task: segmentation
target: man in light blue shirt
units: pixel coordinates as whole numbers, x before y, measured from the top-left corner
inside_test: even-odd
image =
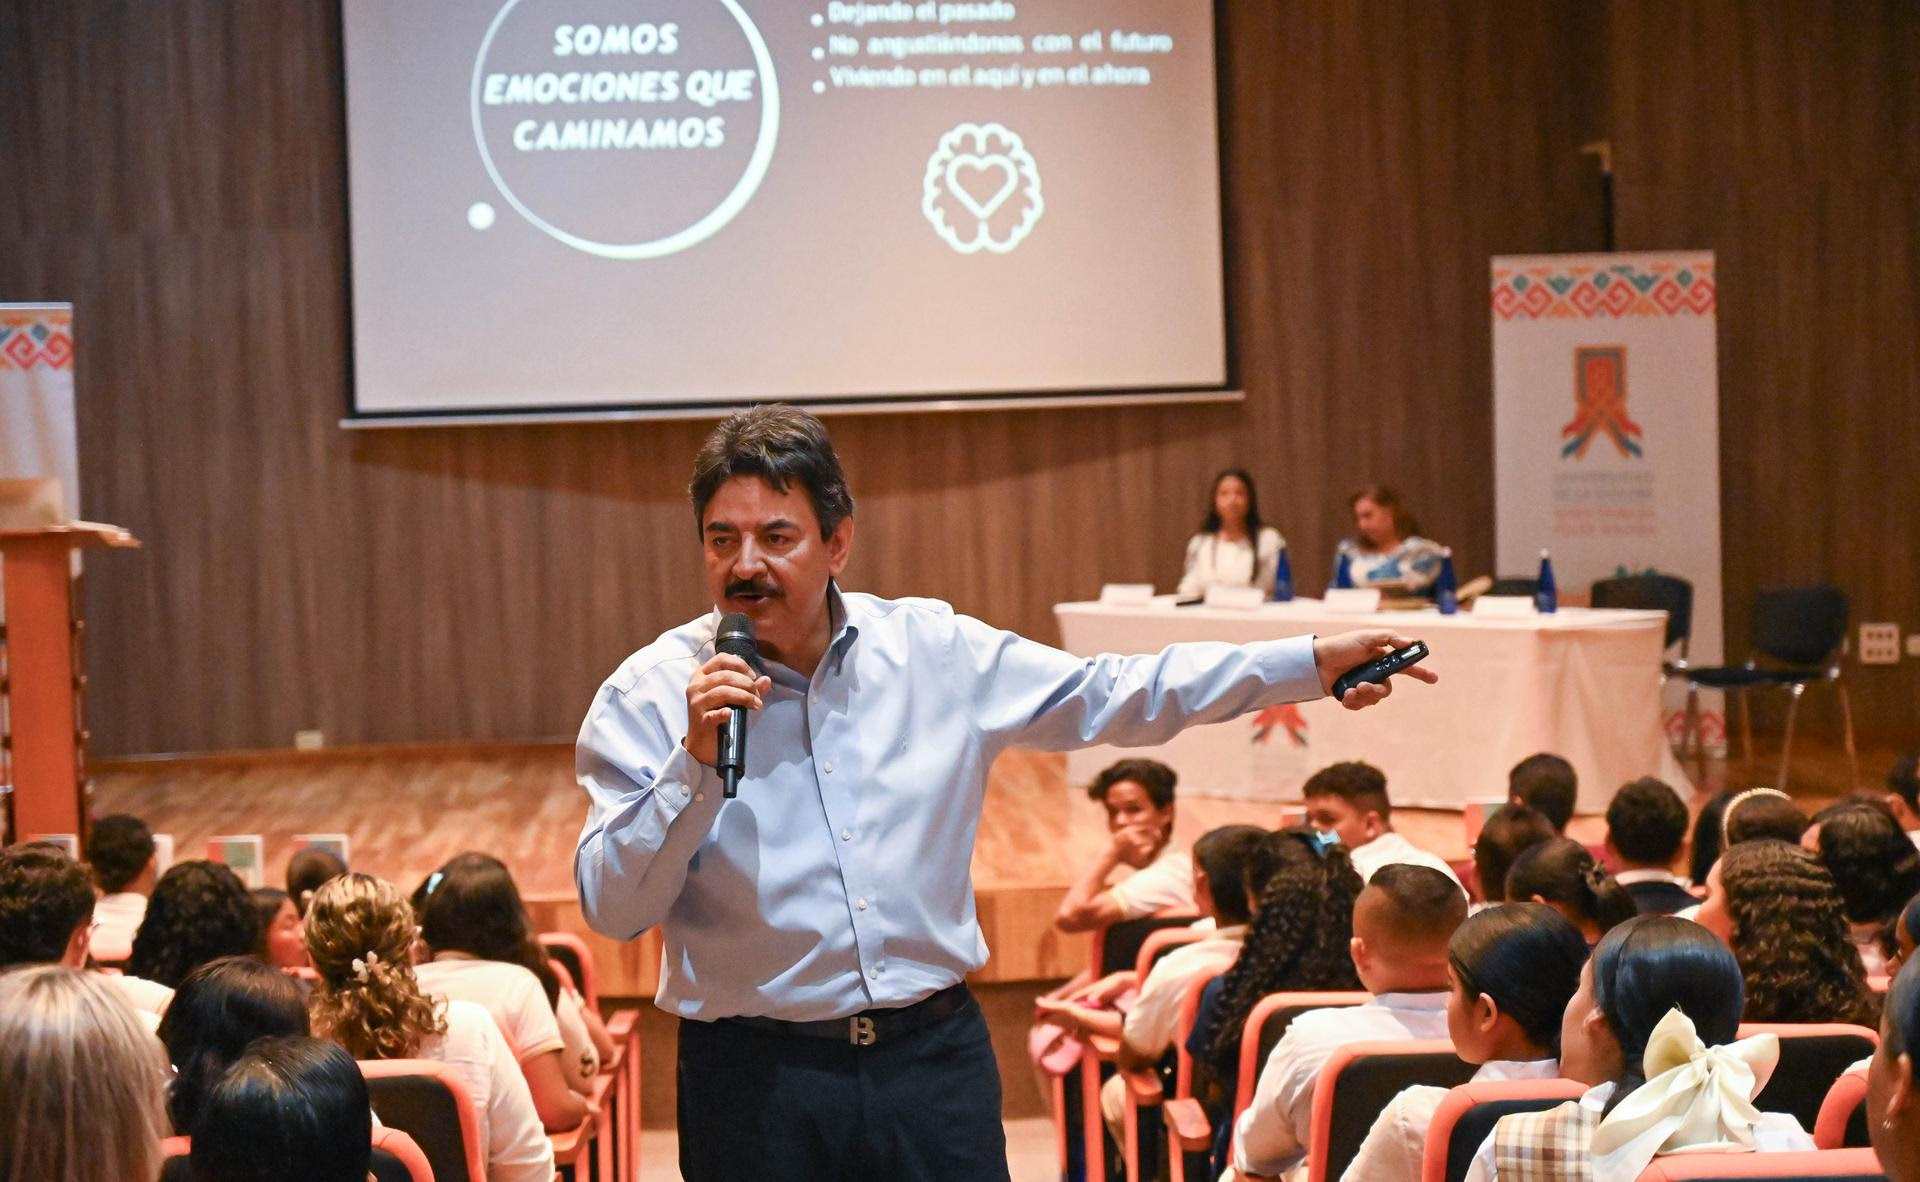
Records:
[[[658,1005],[680,1016],[680,1168],[692,1182],[713,1178],[1006,1178],[998,1079],[983,1019],[961,982],[988,958],[975,916],[969,870],[988,769],[1002,749],[1161,744],[1184,727],[1321,695],[1342,671],[1411,642],[1384,629],[1250,645],[1178,644],[1155,656],[1079,658],[978,622],[932,600],[885,600],[836,587],[853,545],[852,498],[823,426],[804,411],[775,405],[737,413],[714,431],[699,454],[690,488],[715,609],[634,653],[601,688],[581,728],[576,771],[592,802],[574,867],[582,905],[594,930],[625,940],[658,923],[666,940]],[[751,711],[749,757],[737,799],[724,800],[716,764],[719,727],[731,706]],[[754,620],[764,671],[713,649],[719,615],[739,611]],[[1343,703],[1361,709],[1391,692],[1387,684],[1358,686]]]

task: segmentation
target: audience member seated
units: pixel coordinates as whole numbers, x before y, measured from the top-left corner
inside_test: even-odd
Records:
[[[338,855],[327,849],[308,847],[297,851],[290,857],[286,872],[286,893],[292,898],[299,913],[304,917],[314,891],[329,881],[348,872],[348,866]]]
[[[1571,764],[1561,756],[1543,752],[1526,758],[1516,763],[1509,773],[1510,802],[1532,807],[1548,820],[1557,835],[1562,835],[1574,813],[1577,799],[1577,775]]]
[[[1824,809],[1817,839],[1817,853],[1839,890],[1855,946],[1860,950],[1867,975],[1882,975],[1896,947],[1895,923],[1906,903],[1920,893],[1920,854],[1889,811],[1876,805],[1853,804],[1829,813]]]
[[[1356,991],[1362,987],[1350,952],[1355,904],[1364,886],[1345,848],[1302,827],[1272,835],[1279,862],[1257,899],[1241,955],[1220,979],[1206,988],[1187,1045],[1196,1065],[1195,1093],[1217,1130],[1212,1169],[1215,1176],[1227,1169],[1232,1133],[1230,1117],[1237,1102],[1238,1070],[1246,1018],[1265,995],[1277,992]]]
[[[1724,840],[1724,820],[1726,807],[1739,792],[1726,789],[1708,799],[1694,819],[1689,858],[1689,880],[1695,887],[1703,889],[1710,871],[1722,852]]]
[[[45,963],[0,974],[0,1177],[10,1182],[151,1182],[161,1170],[161,1141],[167,1134],[163,1090],[167,1067],[161,1046],[104,976]]]
[[[488,1009],[514,1049],[543,1122],[550,1131],[575,1127],[586,1114],[585,1095],[611,1046],[597,1015],[590,1014],[575,992],[563,985],[538,939],[508,868],[489,855],[469,852],[457,856],[432,878],[418,915],[431,960],[415,967],[420,987],[432,996],[473,1001]],[[597,1045],[589,1028],[597,1028],[606,1046]]]
[[[305,945],[301,917],[291,898],[286,892],[270,887],[261,887],[248,892],[260,934],[252,954],[275,969],[286,970],[310,967]]]
[[[1506,903],[1470,916],[1454,933],[1449,947],[1447,1027],[1459,1058],[1480,1065],[1473,1078],[1476,1082],[1555,1078],[1560,1071],[1557,1056],[1562,1016],[1577,987],[1589,951],[1581,932],[1553,908],[1533,903]],[[1417,1085],[1405,1090],[1384,1109],[1342,1177],[1349,1182],[1419,1182],[1427,1131],[1447,1089]]]
[[[59,964],[78,970],[88,963],[95,894],[86,869],[59,847],[48,843],[23,843],[0,851],[0,971],[22,965]],[[107,979],[152,1029],[172,997],[171,988],[135,977],[115,974]]]
[[[1920,1073],[1916,1072],[1916,1063],[1920,1063],[1920,962],[1902,968],[1890,987],[1880,1027],[1880,1044],[1872,1058],[1868,1073],[1867,1113],[1869,1137],[1880,1163],[1891,1182],[1920,1182]]]
[[[1393,489],[1374,484],[1352,495],[1349,502],[1357,537],[1343,539],[1336,548],[1335,571],[1344,563],[1353,587],[1377,587],[1388,594],[1425,593],[1440,573],[1443,548],[1437,542],[1418,536],[1418,524]]]
[[[1560,1033],[1561,1075],[1591,1086],[1585,1096],[1545,1111],[1508,1115],[1497,1122],[1468,1172],[1468,1182],[1518,1182],[1589,1178],[1596,1182],[1631,1182],[1655,1155],[1706,1145],[1748,1148],[1763,1152],[1811,1150],[1814,1142],[1790,1115],[1759,1112],[1751,1102],[1769,1077],[1778,1056],[1778,1039],[1771,1034],[1734,1042],[1745,1002],[1740,969],[1727,949],[1700,926],[1671,916],[1638,916],[1608,932],[1581,973],[1579,988],[1566,1010]]]
[[[1176,774],[1170,767],[1149,759],[1127,759],[1104,769],[1086,789],[1089,797],[1104,806],[1110,840],[1101,854],[1078,874],[1055,915],[1055,925],[1064,932],[1085,931],[1165,911],[1191,911],[1195,898],[1190,855],[1171,841],[1174,823]],[[1133,872],[1110,886],[1107,879],[1123,865]]]
[[[1213,482],[1208,511],[1199,532],[1188,541],[1178,593],[1183,600],[1203,597],[1212,586],[1257,587],[1270,596],[1274,586],[1279,554],[1285,543],[1278,530],[1262,524],[1252,479],[1245,470],[1235,468],[1222,471]]]
[[[1888,974],[1896,974],[1901,971],[1907,961],[1913,959],[1916,946],[1920,944],[1920,897],[1916,897],[1904,908],[1900,919],[1895,926],[1895,951],[1889,959],[1887,968]]]
[[[181,984],[157,1031],[175,1071],[167,1099],[174,1133],[192,1136],[208,1094],[254,1040],[268,1036],[307,1035],[310,1030],[304,992],[289,975],[248,957],[226,957],[196,968]]]
[[[130,956],[133,938],[143,918],[156,878],[156,856],[153,836],[144,822],[130,815],[113,814],[94,822],[85,854],[101,894],[94,907],[95,926],[91,938],[91,955],[98,961],[123,962]]]
[[[1556,909],[1578,927],[1589,944],[1595,944],[1608,930],[1638,914],[1634,900],[1583,844],[1563,836],[1530,848],[1515,860],[1504,886],[1508,901],[1544,903]]]
[[[1207,832],[1193,845],[1193,877],[1200,914],[1216,921],[1216,930],[1200,940],[1170,950],[1152,967],[1123,1017],[1115,1010],[1090,1008],[1086,1003],[1100,998],[1070,999],[1038,998],[1039,1012],[1080,1031],[1120,1037],[1117,1064],[1124,1070],[1150,1070],[1173,1045],[1184,993],[1193,980],[1222,973],[1240,956],[1250,917],[1249,877],[1258,877],[1263,883],[1269,875],[1273,835],[1254,825],[1231,825]],[[1110,1128],[1119,1128],[1125,1107],[1126,1081],[1116,1074],[1101,1087],[1101,1104]]]
[[[1308,1151],[1314,1086],[1322,1066],[1337,1047],[1358,1041],[1444,1038],[1447,1028],[1449,940],[1466,916],[1466,901],[1456,882],[1426,866],[1395,864],[1378,869],[1356,901],[1351,952],[1356,972],[1374,1001],[1362,1006],[1309,1012],[1294,1019],[1262,1068],[1252,1101],[1236,1123],[1232,1154],[1234,1170],[1240,1174],[1281,1174],[1298,1166]]]
[[[1862,961],[1851,940],[1839,893],[1825,866],[1797,846],[1778,840],[1759,840],[1730,846],[1708,876],[1708,896],[1697,913],[1697,922],[1731,947],[1745,978],[1746,1022],[1832,1022],[1874,1025],[1878,1017],[1876,1000],[1867,987]]]
[[[156,884],[126,967],[128,974],[175,988],[193,968],[225,956],[253,954],[259,939],[258,923],[247,888],[229,867],[212,861],[196,860],[174,864]]]
[[[1417,847],[1392,829],[1390,804],[1385,776],[1379,769],[1358,760],[1335,763],[1314,773],[1303,786],[1308,822],[1323,833],[1336,834],[1348,850],[1355,868],[1366,881],[1387,864],[1411,864],[1435,869],[1459,886],[1458,881],[1445,861]]]
[[[1628,891],[1640,914],[1672,914],[1694,906],[1700,901],[1691,893],[1689,881],[1672,873],[1686,836],[1689,819],[1686,806],[1674,789],[1655,777],[1644,777],[1623,785],[1605,811],[1608,830],[1605,847],[1617,868],[1614,879]]]
[[[1527,850],[1554,839],[1556,835],[1552,824],[1537,811],[1526,805],[1508,803],[1500,806],[1488,814],[1473,845],[1473,858],[1480,897],[1484,906],[1506,902],[1505,882],[1514,860]]]
[[[351,1056],[337,1044],[302,1036],[274,1036],[260,1039],[246,1050],[208,1092],[192,1134],[191,1161],[194,1182],[368,1182],[371,1157],[371,1114],[367,1082]]]
[[[1797,844],[1810,823],[1809,818],[1786,793],[1774,788],[1758,787],[1737,794],[1729,801],[1722,819],[1723,849],[1743,842],[1771,839]]]
[[[1920,848],[1920,751],[1914,751],[1900,758],[1888,772],[1886,782],[1888,790],[1886,800],[1896,819],[1916,846]]]
[[[552,1150],[512,1051],[484,1006],[461,1000],[435,1002],[420,989],[409,955],[416,929],[413,910],[395,886],[367,875],[349,872],[316,889],[307,914],[305,929],[310,955],[319,978],[309,1004],[314,1033],[339,1043],[360,1060],[417,1058],[443,1061],[460,1072],[471,1093],[488,1164],[488,1182],[550,1182],[554,1169]]]

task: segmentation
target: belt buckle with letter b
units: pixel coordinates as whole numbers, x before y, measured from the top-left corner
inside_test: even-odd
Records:
[[[871,1046],[877,1042],[877,1032],[874,1020],[869,1016],[860,1015],[849,1018],[849,1039],[851,1044],[857,1046]]]

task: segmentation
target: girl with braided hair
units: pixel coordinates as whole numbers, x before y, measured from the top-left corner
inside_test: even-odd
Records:
[[[488,1161],[488,1182],[548,1182],[554,1174],[552,1150],[512,1051],[484,1006],[461,1000],[436,1002],[420,989],[409,955],[416,933],[413,908],[394,885],[366,874],[348,873],[326,883],[313,894],[305,922],[306,942],[318,979],[310,1004],[314,1035],[338,1042],[359,1060],[417,1058],[443,1061],[460,1072],[472,1096]]]
[[[1207,990],[1187,1046],[1197,1066],[1196,1092],[1217,1130],[1213,1167],[1215,1176],[1225,1171],[1231,1138],[1241,1040],[1245,1019],[1262,997],[1276,991],[1360,990],[1349,949],[1354,904],[1364,885],[1342,845],[1323,845],[1310,827],[1284,830],[1272,836],[1278,867],[1260,891],[1241,953],[1230,970]]]
[[[1865,980],[1865,972],[1831,874],[1812,854],[1783,840],[1769,839],[1731,845],[1707,876],[1708,895],[1696,918],[1731,948],[1742,970],[1746,991],[1745,1020],[1750,1022],[1851,1023],[1873,1026],[1878,1022],[1878,1005]]]

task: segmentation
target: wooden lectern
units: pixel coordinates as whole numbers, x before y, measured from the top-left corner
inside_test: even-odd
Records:
[[[138,546],[138,540],[118,526],[72,521],[36,528],[0,531],[0,585],[6,614],[0,629],[0,756],[0,786],[9,786],[10,840],[25,840],[41,834],[76,834],[84,846],[87,824],[85,741],[82,713],[84,686],[81,607],[71,555],[79,549]]]

